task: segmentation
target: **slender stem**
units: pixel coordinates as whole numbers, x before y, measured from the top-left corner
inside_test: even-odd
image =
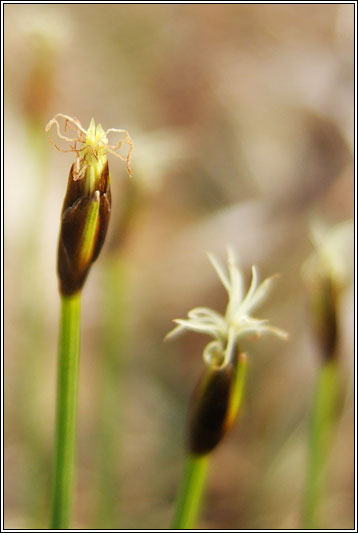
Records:
[[[78,293],[72,296],[61,296],[61,312],[57,388],[56,422],[55,437],[55,459],[53,485],[52,516],[51,529],[67,529],[69,525],[73,476],[74,451],[75,447],[77,393],[79,356],[80,316],[81,294]]]
[[[96,403],[96,424],[98,429],[96,443],[96,470],[98,474],[97,483],[98,495],[92,519],[93,526],[103,528],[115,528],[121,513],[121,480],[114,465],[119,464],[121,452],[122,436],[121,430],[123,414],[122,409],[124,397],[121,397],[121,389],[123,366],[125,359],[126,333],[127,285],[128,275],[127,266],[123,258],[112,255],[104,263],[105,273],[104,280],[104,305],[100,312],[101,319],[100,352],[98,372],[98,395]],[[104,416],[104,413],[112,413],[115,408],[115,424],[112,416]]]
[[[207,473],[208,463],[208,455],[199,456],[191,454],[188,454],[186,462],[181,486],[179,492],[176,511],[173,521],[172,529],[192,529],[195,525],[199,512]]]
[[[322,490],[322,476],[332,437],[332,431],[336,417],[339,388],[339,375],[336,361],[332,361],[324,364],[320,372],[317,383],[316,396],[311,417],[308,466],[306,484],[304,495],[303,524],[303,529],[314,529],[318,527],[317,520],[318,508]]]

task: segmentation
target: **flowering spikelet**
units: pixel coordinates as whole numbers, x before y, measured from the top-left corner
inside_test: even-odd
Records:
[[[283,338],[287,338],[287,332],[269,325],[267,320],[253,318],[251,313],[264,299],[273,280],[273,276],[258,284],[257,268],[252,267],[252,281],[245,298],[243,292],[243,277],[237,266],[233,250],[228,247],[228,275],[213,255],[208,256],[228,293],[228,305],[224,316],[209,308],[200,307],[189,310],[187,319],[176,319],[177,326],[165,337],[170,338],[187,330],[191,330],[209,335],[215,338],[204,349],[203,356],[206,367],[193,393],[189,409],[188,434],[188,447],[191,453],[200,455],[209,453],[215,448],[232,424],[236,416],[241,400],[244,375],[246,371],[246,354],[240,352],[238,345],[239,338],[248,333],[271,333]]]
[[[91,266],[98,256],[104,242],[108,226],[111,207],[110,176],[108,167],[107,152],[111,153],[126,161],[129,174],[131,175],[130,159],[133,148],[133,142],[125,130],[110,129],[105,132],[100,124],[96,126],[93,118],[87,130],[83,129],[79,121],[66,115],[58,114],[46,126],[47,133],[54,124],[60,138],[70,143],[68,150],[62,150],[50,139],[51,143],[60,151],[73,151],[76,155],[76,160],[71,166],[66,193],[61,214],[61,226],[59,239],[57,267],[60,285],[60,292],[64,295],[71,295],[81,290]],[[76,132],[77,136],[72,139],[60,132],[59,118],[63,118],[65,122],[65,132],[68,127]],[[124,133],[124,138],[115,145],[109,145],[107,135],[111,132]],[[130,147],[126,158],[116,152],[124,143]]]
[[[204,361],[209,365],[223,366],[229,363],[235,354],[233,347],[242,336],[252,332],[258,334],[271,333],[282,338],[286,339],[288,335],[284,330],[270,325],[266,319],[252,318],[251,313],[265,298],[276,276],[269,277],[258,285],[258,274],[256,266],[252,266],[252,282],[245,297],[243,291],[243,276],[237,265],[234,252],[229,246],[227,250],[228,260],[228,275],[213,255],[209,254],[209,258],[228,294],[228,305],[224,316],[207,307],[200,307],[189,310],[187,319],[175,319],[174,322],[178,325],[166,336],[167,340],[187,330],[194,331],[212,336],[215,340],[209,343],[203,353]]]
[[[312,224],[310,234],[315,250],[304,263],[302,273],[307,286],[311,311],[312,324],[316,339],[324,362],[335,359],[337,354],[338,334],[338,307],[340,294],[349,277],[347,257],[353,241],[353,225],[351,221],[345,221],[331,228],[326,227],[323,223],[316,221]]]

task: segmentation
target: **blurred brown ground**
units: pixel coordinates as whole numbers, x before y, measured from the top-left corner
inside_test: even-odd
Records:
[[[5,461],[5,527],[10,528],[47,528],[53,429],[57,336],[59,304],[55,267],[59,215],[72,156],[57,152],[47,142],[44,125],[57,111],[78,117],[86,128],[92,116],[105,127],[127,128],[135,142],[131,183],[121,162],[111,158],[113,212],[106,249],[92,271],[84,292],[76,487],[73,520],[74,528],[168,528],[182,468],[185,415],[189,396],[202,366],[201,352],[206,340],[193,334],[169,344],[161,342],[176,317],[183,317],[192,306],[207,305],[222,311],[225,307],[225,294],[204,253],[210,250],[223,259],[227,242],[234,244],[248,278],[251,263],[258,264],[262,277],[278,271],[282,276],[260,314],[291,333],[287,344],[272,338],[244,342],[249,355],[249,380],[244,408],[238,424],[214,454],[201,528],[298,528],[307,446],[307,419],[319,360],[311,336],[300,267],[312,248],[307,234],[311,218],[322,217],[330,224],[353,217],[353,185],[354,5],[5,5]],[[321,510],[322,528],[353,528],[353,291],[348,285],[340,305],[340,354],[346,392],[343,410],[330,458]]]

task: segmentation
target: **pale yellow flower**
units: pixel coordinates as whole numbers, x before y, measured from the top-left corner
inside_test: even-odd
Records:
[[[271,333],[285,339],[289,335],[283,330],[270,325],[268,320],[255,318],[251,314],[261,303],[265,298],[276,276],[269,277],[259,284],[257,268],[252,266],[252,280],[246,296],[244,296],[244,287],[243,276],[237,265],[233,249],[228,247],[227,251],[228,263],[227,273],[225,270],[213,255],[208,254],[210,260],[228,294],[228,305],[224,316],[207,307],[198,307],[189,311],[187,319],[175,319],[174,322],[178,325],[165,337],[168,339],[187,330],[194,331],[212,336],[215,340],[209,343],[204,350],[204,361],[209,365],[214,364],[218,366],[224,366],[230,362],[234,352],[233,348],[240,337],[249,333],[260,335],[264,333]]]

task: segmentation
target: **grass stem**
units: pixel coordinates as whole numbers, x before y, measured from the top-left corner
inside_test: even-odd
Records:
[[[305,491],[304,493],[303,526],[304,529],[316,529],[318,526],[318,509],[321,496],[323,483],[322,476],[332,438],[333,429],[336,418],[338,404],[339,386],[339,375],[337,362],[333,360],[325,363],[322,367],[318,379],[314,404],[311,416],[308,467]]]
[[[98,396],[96,400],[96,425],[98,429],[96,441],[96,452],[95,459],[98,476],[97,481],[98,498],[93,510],[92,524],[96,527],[112,529],[118,525],[118,521],[124,519],[121,515],[124,511],[121,507],[121,480],[118,476],[118,469],[113,466],[120,464],[121,455],[123,414],[122,409],[124,399],[121,394],[122,389],[123,367],[126,363],[127,311],[128,281],[128,272],[126,263],[122,256],[117,256],[113,254],[104,261],[104,304],[99,314],[101,318],[98,369]],[[104,416],[103,413],[112,413],[115,409],[115,424],[112,416]]]
[[[55,459],[53,485],[52,514],[51,525],[52,529],[68,529],[70,517],[73,478],[76,423],[76,417],[79,355],[81,294],[77,293],[71,296],[61,296],[61,308],[60,331],[58,368],[57,383],[56,425],[55,432]]]
[[[208,455],[200,455],[188,454],[187,460],[185,465],[182,484],[179,491],[176,512],[173,520],[172,529],[192,529],[195,525],[200,509],[205,482],[207,474],[208,462]]]

